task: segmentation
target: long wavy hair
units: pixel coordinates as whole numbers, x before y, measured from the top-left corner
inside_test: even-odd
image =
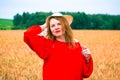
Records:
[[[62,26],[62,30],[65,34],[64,33],[65,39],[65,40],[68,44],[70,46],[74,46],[73,32],[72,31],[71,27],[68,22],[64,17],[60,16],[51,16],[47,18],[46,21],[47,29],[47,33],[46,37],[49,39],[56,40],[56,38],[52,33],[50,29],[50,20],[53,18],[60,21],[60,22]]]

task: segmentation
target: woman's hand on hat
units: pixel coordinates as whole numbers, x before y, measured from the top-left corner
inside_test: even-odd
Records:
[[[46,24],[45,22],[42,26],[41,24],[41,27],[43,31],[47,28]]]
[[[47,34],[47,30],[46,23],[44,23],[44,24],[39,26],[42,28],[42,32],[41,32],[37,35],[42,36],[46,36]]]

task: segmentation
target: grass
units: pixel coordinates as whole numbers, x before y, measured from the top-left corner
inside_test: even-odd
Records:
[[[0,30],[0,80],[42,80],[42,69],[43,61],[23,42],[23,30],[5,30],[7,31],[2,30],[1,32]],[[77,38],[80,42],[81,44],[85,45],[90,48],[94,63],[94,69],[93,74],[88,78],[84,80],[119,80],[120,78],[120,56],[119,52],[120,48],[120,31],[107,30],[74,30],[75,38]]]
[[[13,27],[13,23],[11,19],[0,19],[0,29],[3,30],[7,30],[5,29],[9,30]]]

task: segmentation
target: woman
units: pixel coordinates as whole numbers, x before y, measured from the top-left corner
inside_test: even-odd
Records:
[[[83,78],[86,78],[90,76],[93,70],[93,63],[91,55],[89,54],[89,50],[87,49],[83,49],[78,41],[74,40],[72,30],[70,26],[70,23],[71,25],[73,19],[72,16],[68,15],[63,15],[60,13],[54,13],[53,15],[49,16],[48,17],[45,24],[41,26],[37,25],[30,27],[24,34],[24,40],[29,46],[33,51],[35,51],[38,56],[44,60],[43,71],[43,80],[83,80]],[[44,31],[47,30],[47,35],[45,36],[43,36],[43,31]]]

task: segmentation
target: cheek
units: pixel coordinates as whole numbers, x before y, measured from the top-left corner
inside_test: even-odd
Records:
[[[51,33],[53,34],[54,32],[54,28],[50,28]]]

